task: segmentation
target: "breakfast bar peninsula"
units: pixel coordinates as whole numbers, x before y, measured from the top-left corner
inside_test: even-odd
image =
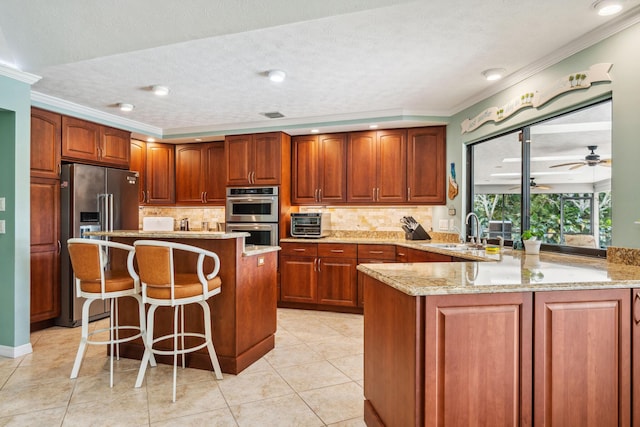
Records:
[[[593,258],[546,253],[535,256],[505,248],[499,255],[485,257],[486,261],[391,264],[361,264],[357,268],[364,276],[364,417],[368,426],[640,426],[640,267]],[[465,258],[465,253],[456,251],[457,259]]]
[[[220,258],[221,293],[207,301],[210,306],[214,345],[222,371],[236,375],[274,348],[276,327],[277,271],[277,256],[278,246],[245,246],[245,238],[249,234],[243,232],[153,231],[114,231],[88,233],[92,236],[106,237],[112,241],[133,245],[134,241],[141,239],[171,241],[199,247],[215,252]],[[162,306],[156,313],[154,336],[167,335],[172,328],[173,318],[171,308]],[[137,324],[138,315],[135,301],[124,298],[120,303],[119,323],[125,325]],[[204,369],[213,369],[205,348],[186,355],[186,366]],[[200,308],[196,305],[185,308],[185,321],[186,329],[204,330]],[[140,339],[120,345],[120,354],[125,357],[141,359],[144,349]],[[176,252],[174,262],[177,272],[186,272],[196,264],[193,255]],[[158,362],[172,364],[171,356],[155,356]],[[125,259],[113,259],[112,263],[124,263]],[[212,270],[205,262],[205,271]]]

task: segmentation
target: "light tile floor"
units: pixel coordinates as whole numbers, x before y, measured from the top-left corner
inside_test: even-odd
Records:
[[[134,388],[139,361],[122,358],[114,364],[114,388],[109,388],[109,360],[104,346],[89,346],[78,379],[69,379],[80,336],[80,328],[52,328],[31,334],[33,353],[16,359],[0,358],[0,426],[295,426],[364,426],[363,411],[363,317],[359,315],[285,309],[278,309],[278,326],[275,349],[238,375],[224,374],[224,379],[218,382],[210,371],[192,369],[178,370],[177,402],[171,403],[172,367],[165,365],[147,369],[145,384],[139,389]],[[91,323],[93,328],[105,326],[107,320]]]

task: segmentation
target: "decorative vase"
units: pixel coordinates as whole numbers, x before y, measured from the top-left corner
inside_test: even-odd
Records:
[[[524,246],[525,246],[525,250],[527,254],[539,254],[540,249],[541,241],[536,239],[530,239],[526,240],[523,240]]]

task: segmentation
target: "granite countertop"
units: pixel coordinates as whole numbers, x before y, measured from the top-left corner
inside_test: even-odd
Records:
[[[395,237],[359,237],[347,236],[335,237],[331,236],[317,239],[309,238],[293,238],[293,237],[281,239],[280,242],[291,243],[310,243],[327,244],[332,243],[355,244],[390,244],[429,252],[433,252],[473,261],[493,261],[497,260],[496,255],[486,253],[484,249],[474,250],[476,249],[455,250],[439,247],[437,245],[446,244],[456,245],[450,242],[423,240],[419,241],[413,241]]]
[[[234,232],[212,231],[153,231],[131,230],[116,230],[109,232],[104,231],[96,232],[90,232],[84,233],[88,236],[143,238],[170,238],[174,239],[178,238],[185,239],[231,239],[248,237],[250,234],[246,232]]]
[[[573,290],[640,287],[640,267],[608,262],[604,259],[544,252],[539,255],[528,255],[524,252],[505,248],[498,255],[487,255],[496,262],[453,262],[390,264],[360,264],[358,270],[406,294],[413,296],[486,293]],[[449,255],[460,256],[457,251],[450,251]]]
[[[249,237],[250,233],[244,232],[202,231],[152,231],[130,230],[118,230],[110,232],[90,232],[86,233],[87,236],[110,237],[141,238],[168,239],[232,239]],[[242,254],[245,256],[253,256],[271,252],[279,251],[281,248],[278,246],[269,246],[245,245]]]

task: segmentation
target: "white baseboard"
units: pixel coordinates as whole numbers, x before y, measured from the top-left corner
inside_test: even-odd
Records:
[[[16,347],[4,346],[0,345],[0,356],[4,357],[13,358],[17,358],[27,354],[34,352],[30,343]]]

